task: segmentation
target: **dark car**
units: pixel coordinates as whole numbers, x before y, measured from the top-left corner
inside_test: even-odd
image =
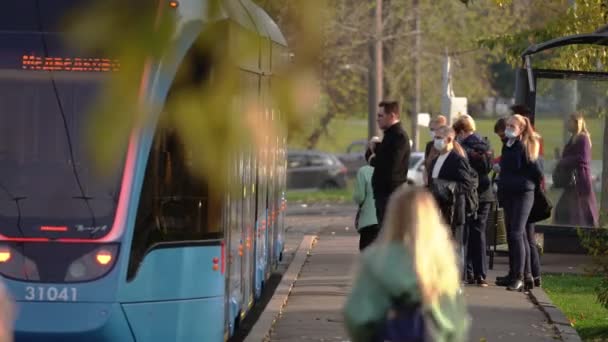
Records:
[[[366,160],[364,155],[368,144],[367,140],[358,140],[352,142],[347,148],[346,153],[337,156],[342,163],[346,166],[347,170],[347,175],[350,177],[354,177],[356,174],[359,168],[367,164]]]
[[[339,161],[337,157],[331,154],[317,151],[300,151],[288,150],[287,185],[287,189],[301,189],[320,188],[324,189],[339,188],[346,188],[346,167]]]

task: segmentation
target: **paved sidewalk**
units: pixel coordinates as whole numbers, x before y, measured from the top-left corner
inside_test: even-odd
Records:
[[[291,293],[281,316],[276,323],[271,334],[271,341],[349,341],[343,326],[342,307],[350,289],[350,284],[358,251],[358,236],[353,232],[328,228],[321,231],[317,243],[311,252]],[[467,287],[466,292],[473,323],[470,341],[554,341],[559,338],[553,326],[547,322],[545,315],[522,293],[511,293],[502,288],[492,286],[488,288]],[[493,280],[497,274],[505,273],[506,266],[503,260],[498,259],[494,269],[489,276],[489,280]]]

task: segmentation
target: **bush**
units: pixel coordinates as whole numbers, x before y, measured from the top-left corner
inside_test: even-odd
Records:
[[[595,275],[601,277],[601,283],[596,287],[597,298],[604,308],[608,308],[608,229],[604,228],[600,228],[592,230],[584,229],[579,229],[578,232],[582,245],[586,248],[593,261],[593,268],[589,271]]]

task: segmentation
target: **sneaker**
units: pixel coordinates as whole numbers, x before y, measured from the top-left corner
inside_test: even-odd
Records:
[[[480,287],[488,287],[489,285],[487,281],[483,278],[479,277],[478,279],[477,277],[476,284]]]

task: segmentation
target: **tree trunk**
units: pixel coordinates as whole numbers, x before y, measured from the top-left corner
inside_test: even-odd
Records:
[[[306,148],[310,150],[315,148],[319,141],[319,140],[324,133],[327,133],[327,129],[331,121],[335,116],[337,111],[335,110],[334,106],[330,106],[329,110],[321,117],[319,125],[312,132],[307,139]]]

